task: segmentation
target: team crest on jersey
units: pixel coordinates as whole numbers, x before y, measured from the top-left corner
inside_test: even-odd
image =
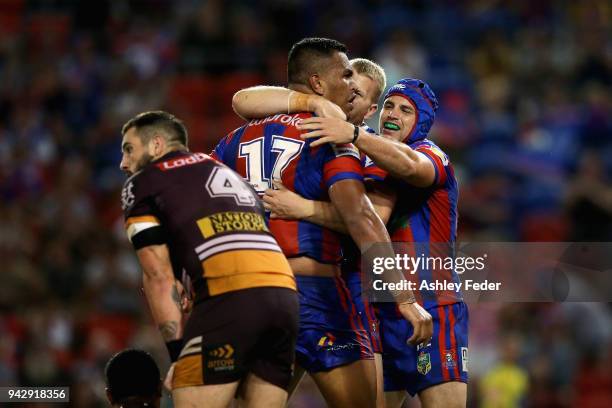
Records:
[[[431,360],[430,353],[426,353],[422,351],[421,351],[418,356],[417,361],[417,370],[420,374],[425,375],[431,370]]]
[[[353,157],[359,160],[360,156],[358,151],[356,147],[351,144],[347,144],[337,145],[331,144],[332,148],[336,157],[340,157],[347,156]]]
[[[133,193],[134,183],[131,181],[125,185],[122,191],[121,197],[122,205],[122,209],[125,210],[129,208],[133,205],[135,200],[135,196]]]
[[[442,365],[446,368],[449,369],[455,368],[457,365],[456,353],[455,350],[445,350],[444,353]]]

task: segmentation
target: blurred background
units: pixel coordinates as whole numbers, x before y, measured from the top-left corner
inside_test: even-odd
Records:
[[[164,347],[148,313],[141,289],[139,268],[123,230],[119,196],[124,177],[120,172],[120,129],[125,120],[140,111],[163,108],[174,113],[188,124],[192,150],[210,151],[219,139],[242,122],[231,112],[231,96],[237,89],[256,84],[286,84],[286,55],[292,43],[306,36],[328,36],[347,43],[351,57],[370,57],[385,67],[390,85],[406,75],[428,80],[442,104],[430,136],[452,157],[460,184],[460,241],[612,241],[612,99],[612,4],[607,0],[522,2],[485,0],[449,1],[324,0],[210,1],[136,1],[0,0],[0,251],[2,284],[0,288],[0,386],[71,385],[72,407],[105,407],[102,368],[113,352],[130,345],[151,351],[164,369],[168,365]],[[612,317],[610,303],[498,304],[493,302],[470,305],[470,407],[612,407]],[[305,380],[291,405],[295,407],[315,407],[323,404],[311,383]]]

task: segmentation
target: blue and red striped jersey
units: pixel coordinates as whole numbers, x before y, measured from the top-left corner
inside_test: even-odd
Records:
[[[412,253],[413,256],[453,256],[453,249],[456,239],[458,215],[457,209],[458,197],[458,187],[453,168],[448,157],[441,149],[428,139],[422,139],[411,144],[410,148],[422,153],[433,163],[436,175],[433,185],[427,188],[418,188],[396,179],[380,168],[367,157],[364,164],[364,178],[390,183],[397,193],[397,201],[387,226],[392,242],[399,243],[433,244],[409,246],[411,252],[415,250],[419,253]],[[438,281],[458,282],[458,276],[453,269],[420,268],[418,272],[417,284],[425,280],[429,282]],[[426,307],[455,303],[462,297],[454,293],[431,292],[418,294]]]
[[[302,132],[296,127],[303,119],[314,116],[310,113],[279,114],[258,120],[253,120],[232,132],[221,140],[211,155],[230,167],[246,178],[260,195],[273,185],[272,180],[281,181],[285,187],[308,199],[315,200],[329,200],[328,189],[336,182],[347,179],[362,180],[362,170],[359,154],[355,147],[350,144],[334,146],[327,144],[313,148],[310,147],[310,140],[302,140],[300,136]],[[323,263],[340,263],[342,256],[340,240],[342,235],[307,221],[280,220],[268,218],[270,230],[278,242],[287,257],[307,256]]]

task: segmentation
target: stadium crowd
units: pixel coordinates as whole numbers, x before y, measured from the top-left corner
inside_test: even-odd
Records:
[[[459,241],[612,241],[612,42],[612,6],[606,1],[575,2],[437,1],[344,0],[332,3],[314,0],[240,2],[211,0],[96,2],[3,0],[0,4],[0,253],[3,283],[0,287],[0,385],[70,385],[73,407],[104,406],[103,366],[114,352],[129,345],[152,351],[159,362],[166,361],[165,351],[148,314],[141,291],[141,275],[123,231],[119,197],[124,176],[119,170],[120,124],[139,111],[163,108],[186,120],[192,149],[208,152],[224,134],[242,122],[231,110],[231,97],[236,90],[255,84],[285,84],[286,54],[291,43],[307,35],[322,35],[347,43],[351,57],[370,57],[385,67],[390,85],[406,75],[425,79],[437,93],[441,104],[431,138],[445,148],[455,165],[461,187]],[[488,303],[471,305],[469,406],[612,407],[612,309],[605,303],[507,304]],[[312,397],[305,388],[295,399],[294,406],[307,406]]]

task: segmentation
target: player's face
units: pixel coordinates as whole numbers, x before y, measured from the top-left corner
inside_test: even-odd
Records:
[[[380,115],[379,124],[379,131],[384,136],[399,141],[403,141],[412,131],[415,125],[416,119],[416,107],[409,99],[396,95],[392,95],[384,101],[383,108]]]
[[[353,108],[352,102],[355,96],[354,90],[353,71],[347,56],[345,53],[337,52],[326,61],[326,69],[320,75],[324,88],[323,96],[327,99],[341,107],[344,112],[349,115]]]
[[[348,121],[357,125],[361,125],[363,121],[370,118],[376,111],[378,106],[374,101],[374,97],[377,91],[377,84],[373,79],[363,74],[359,74],[355,72],[353,76],[355,87],[355,93],[356,95],[352,103],[353,105],[353,109],[348,117]]]
[[[145,166],[152,161],[152,155],[150,154],[148,146],[143,145],[142,140],[138,136],[134,127],[131,127],[124,135],[121,148],[122,152],[122,159],[120,165],[121,170],[125,172],[130,176],[140,170]]]

